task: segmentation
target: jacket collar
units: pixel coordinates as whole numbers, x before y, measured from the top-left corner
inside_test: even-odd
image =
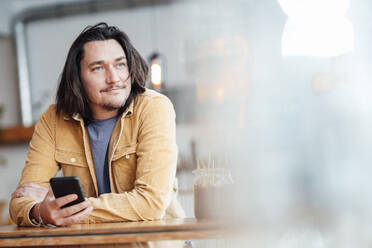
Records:
[[[83,120],[82,119],[79,113],[75,113],[71,116],[65,115],[63,117],[64,120],[70,120],[71,118],[77,121]]]
[[[124,117],[129,116],[133,113],[134,107],[134,103],[135,99],[134,98],[126,110],[121,116],[121,118],[126,118]]]
[[[126,110],[121,116],[121,119],[126,118],[124,117],[129,116],[133,113],[134,105],[134,100],[133,100]],[[70,120],[71,118],[77,121],[82,121],[83,119],[79,113],[74,113],[72,116],[64,115],[64,120]]]

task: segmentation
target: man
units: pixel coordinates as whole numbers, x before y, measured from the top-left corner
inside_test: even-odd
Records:
[[[177,147],[175,141],[175,114],[172,104],[165,96],[144,87],[147,78],[148,68],[144,60],[130,42],[126,34],[115,27],[100,23],[84,30],[73,43],[69,51],[58,88],[56,102],[45,111],[36,125],[19,185],[13,194],[10,203],[10,216],[17,225],[26,226],[34,226],[47,225],[64,226],[76,223],[90,223],[147,220],[184,217],[183,211],[176,198],[177,184],[175,176],[177,156]],[[78,197],[73,194],[55,199],[49,185],[49,179],[55,176],[61,168],[65,176],[78,176],[87,201],[65,208],[60,207],[74,200]]]

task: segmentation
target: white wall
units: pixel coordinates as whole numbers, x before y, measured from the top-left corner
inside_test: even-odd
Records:
[[[20,108],[18,94],[18,90],[14,50],[12,46],[11,39],[3,36],[0,40],[0,99],[0,104],[5,108],[2,116],[0,119],[0,126],[9,126],[19,124],[21,120],[20,117]],[[21,145],[0,145],[0,159],[3,163],[0,163],[0,201],[4,200],[8,202],[11,193],[17,185],[24,164],[27,147],[26,143]],[[4,211],[4,215],[8,216],[7,207]],[[5,217],[0,222],[0,223],[5,222]]]

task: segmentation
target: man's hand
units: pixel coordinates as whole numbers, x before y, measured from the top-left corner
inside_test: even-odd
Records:
[[[40,212],[40,216],[44,224],[52,224],[56,226],[66,226],[77,223],[89,216],[93,209],[89,201],[85,201],[65,208],[60,208],[64,205],[73,201],[77,199],[77,195],[73,194],[67,195],[56,199],[53,194],[51,187],[47,194],[42,202],[38,203],[40,205],[33,208],[33,216],[37,219],[39,219],[39,214],[37,208]]]
[[[31,213],[33,217],[40,221],[39,217],[41,217],[44,224],[52,224],[56,226],[65,226],[73,224],[78,223],[85,218],[88,217],[93,209],[91,206],[89,201],[85,201],[75,205],[68,207],[62,209],[61,207],[68,203],[73,201],[77,199],[77,194],[72,194],[62,197],[55,199],[54,195],[50,187],[48,191],[48,189],[35,183],[25,183],[17,187],[17,188],[12,194],[12,198],[26,197],[30,197],[34,199],[38,202],[38,206],[33,207]],[[38,215],[40,210],[40,216]]]
[[[41,186],[38,184],[30,182],[26,182],[28,183],[22,183],[24,184],[18,186],[14,192],[12,194],[12,200],[13,198],[26,197],[30,197],[34,199],[36,200],[34,201],[40,202],[43,200],[46,195],[48,191],[48,188]]]

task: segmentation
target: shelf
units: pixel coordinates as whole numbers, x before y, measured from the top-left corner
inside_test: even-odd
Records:
[[[11,144],[23,142],[28,142],[31,138],[34,131],[34,126],[26,127],[25,127],[21,125],[17,125],[19,126],[4,127],[0,127],[0,144]]]

